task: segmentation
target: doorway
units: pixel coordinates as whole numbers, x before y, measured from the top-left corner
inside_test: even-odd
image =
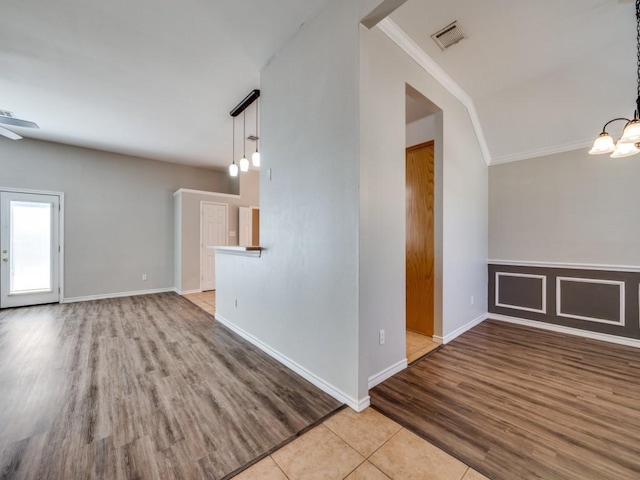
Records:
[[[226,246],[228,243],[228,205],[224,204],[207,202],[201,202],[201,278],[201,291],[206,291],[215,290],[215,251],[210,247],[221,246]]]
[[[0,191],[0,308],[15,307],[59,302],[61,295],[61,263],[60,258],[62,253],[60,224],[61,208],[61,194],[32,193],[15,191]]]

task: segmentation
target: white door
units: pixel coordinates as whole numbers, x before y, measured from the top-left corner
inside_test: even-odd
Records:
[[[239,207],[239,246],[252,246],[252,212],[251,208],[247,207]]]
[[[60,197],[56,195],[49,195],[7,192],[0,192],[0,308],[59,302],[60,298],[59,285],[59,271],[60,243],[59,239]]]
[[[228,206],[224,204],[203,203],[201,205],[201,290],[206,291],[215,289],[215,253],[213,249],[208,247],[217,246],[223,246],[227,245],[227,214]]]

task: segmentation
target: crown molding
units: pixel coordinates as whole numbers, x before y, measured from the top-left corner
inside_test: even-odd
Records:
[[[491,156],[482,127],[473,102],[470,96],[423,50],[394,22],[390,18],[386,18],[377,25],[385,34],[414,60],[459,101],[466,107],[469,115],[481,150],[486,164],[492,165]]]
[[[495,165],[519,161],[567,152],[591,147],[594,139],[575,142],[556,145],[530,150],[515,154],[501,156],[493,158],[490,165]]]

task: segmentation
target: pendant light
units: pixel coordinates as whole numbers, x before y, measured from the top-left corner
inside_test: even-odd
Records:
[[[238,164],[237,166],[235,163],[235,117],[233,117],[232,142],[232,163],[229,167],[229,173],[231,177],[237,177],[239,172]]]
[[[640,119],[639,115],[640,109],[640,0],[636,0],[635,4],[636,8],[636,36],[637,58],[637,93],[636,106],[633,119],[629,119],[622,117],[616,118],[607,122],[598,137],[595,141],[589,154],[600,154],[611,153],[611,158],[621,158],[634,155],[640,153]],[[618,121],[626,121],[622,136],[615,144],[613,139],[606,130],[608,125]]]
[[[258,147],[259,137],[258,130],[259,108],[259,101],[256,101],[256,115],[255,113],[256,121],[256,128],[255,133],[256,141],[255,139],[256,145],[256,149],[254,153],[252,155],[252,163],[254,167],[260,167],[260,155]]]
[[[240,166],[240,170],[243,172],[247,172],[249,169],[249,161],[246,157],[246,112],[247,111],[243,112],[243,156],[239,162]]]
[[[246,156],[246,109],[260,97],[260,90],[256,89],[248,94],[243,100],[230,111],[230,115],[233,119],[233,156],[232,163],[229,167],[229,174],[234,177],[238,176],[239,172],[248,172],[250,164]],[[241,114],[243,114],[243,157],[240,159],[239,164],[235,164],[235,118]],[[258,166],[260,162],[257,144],[256,146],[256,153],[253,154],[252,159],[254,165]],[[248,137],[251,140],[257,139],[257,131],[255,136]],[[258,115],[257,105],[256,103],[256,116]],[[256,126],[259,123],[256,117]]]

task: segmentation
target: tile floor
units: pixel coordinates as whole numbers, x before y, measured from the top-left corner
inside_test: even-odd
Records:
[[[349,408],[345,408],[324,422],[233,478],[239,480],[393,480],[487,480],[487,478],[453,457],[371,408],[358,414]],[[407,332],[407,357],[409,364],[439,346],[431,338],[412,332]],[[215,313],[215,291],[185,295],[185,297],[212,315]]]
[[[406,331],[406,348],[407,362],[410,364],[421,357],[440,346],[441,345],[433,341],[431,337],[419,334],[411,331]]]
[[[234,480],[361,480],[484,480],[488,479],[453,457],[412,433],[378,412],[370,408],[360,413],[345,408],[318,426],[236,476]]]
[[[193,303],[197,305],[211,315],[215,315],[215,291],[208,291],[199,293],[182,295],[187,299]]]

